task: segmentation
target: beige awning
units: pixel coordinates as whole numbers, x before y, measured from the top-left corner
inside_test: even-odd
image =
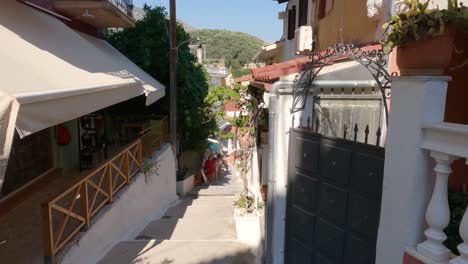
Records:
[[[1,41],[0,58],[0,90],[17,104],[16,129],[22,137],[46,128],[78,117],[143,94],[147,94],[147,106],[164,96],[164,86],[148,75],[105,41],[74,31],[54,17],[13,0],[5,0],[0,3],[0,37]],[[14,112],[9,116],[15,116]]]
[[[106,41],[82,33],[78,33],[99,50],[102,54],[106,56],[107,60],[99,60],[103,67],[112,67],[112,72],[120,74],[122,77],[129,76],[137,80],[138,83],[144,88],[144,92],[147,96],[146,105],[149,105],[157,101],[165,95],[165,87],[160,83],[136,65],[113,47]]]
[[[9,156],[15,127],[21,137],[118,103],[143,94],[147,95],[147,106],[164,96],[164,86],[143,71],[105,41],[74,31],[58,19],[48,14],[12,0],[2,0],[0,4],[0,38],[1,42],[0,57],[0,163],[0,187],[3,178],[4,162]]]

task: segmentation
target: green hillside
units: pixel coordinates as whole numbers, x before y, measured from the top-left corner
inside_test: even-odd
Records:
[[[222,59],[224,56],[226,66],[232,69],[239,69],[246,63],[251,62],[253,57],[258,49],[264,44],[264,41],[256,37],[246,33],[223,30],[216,30],[203,29],[199,30],[196,30],[189,32],[192,37],[196,37],[200,39],[200,43],[206,45],[206,59]]]

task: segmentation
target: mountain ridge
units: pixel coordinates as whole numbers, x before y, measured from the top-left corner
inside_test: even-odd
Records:
[[[234,69],[242,68],[247,63],[252,62],[252,58],[258,50],[266,42],[253,35],[244,32],[240,32],[220,29],[197,29],[189,32],[189,34],[193,37],[199,38],[200,44],[206,45],[206,55],[207,59],[223,59],[224,57],[226,67]]]
[[[228,68],[237,69],[241,69],[245,64],[250,63],[257,50],[266,42],[255,36],[244,32],[226,30],[224,29],[196,29],[184,21],[178,20],[178,21],[183,27],[185,31],[191,35],[191,37],[198,38],[200,39],[199,43],[205,45],[206,49],[206,59],[219,60],[224,59],[225,64]],[[146,14],[143,8],[135,7],[133,11],[133,16],[136,21],[142,20]]]

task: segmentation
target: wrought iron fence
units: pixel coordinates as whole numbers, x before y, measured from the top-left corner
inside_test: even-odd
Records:
[[[369,124],[361,126],[356,123],[351,125],[345,123],[341,129],[340,128],[341,133],[332,135],[324,133],[321,130],[322,125],[321,120],[317,118],[313,119],[309,116],[306,120],[299,120],[298,124],[296,124],[295,116],[293,116],[292,121],[292,127],[311,131],[322,134],[356,142],[372,145],[374,144],[379,147],[383,145],[382,142],[382,128],[379,126],[375,131],[371,131]],[[371,138],[375,140],[371,142]]]
[[[335,60],[344,58],[355,61],[365,67],[372,76],[379,88],[381,95],[384,108],[385,118],[386,123],[388,123],[388,106],[387,100],[390,99],[391,93],[391,83],[390,78],[397,73],[390,74],[387,70],[387,54],[384,54],[383,49],[373,50],[367,50],[364,48],[359,48],[352,44],[337,43],[331,46],[326,50],[322,52],[315,52],[309,56],[310,60],[307,65],[306,69],[303,73],[296,76],[293,89],[294,91],[293,95],[294,97],[291,109],[291,113],[294,113],[303,110],[306,104],[307,97],[313,85],[314,81],[322,69],[333,64]]]

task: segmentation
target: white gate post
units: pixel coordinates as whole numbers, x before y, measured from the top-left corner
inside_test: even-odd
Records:
[[[433,174],[430,157],[419,147],[422,140],[422,124],[426,122],[442,122],[444,117],[447,83],[451,77],[417,76],[392,78],[392,85],[391,108],[387,138],[382,200],[381,212],[376,255],[376,264],[392,264],[401,263],[406,247],[415,248],[418,243],[423,240],[422,234],[425,227],[424,217],[432,188],[429,175]]]

